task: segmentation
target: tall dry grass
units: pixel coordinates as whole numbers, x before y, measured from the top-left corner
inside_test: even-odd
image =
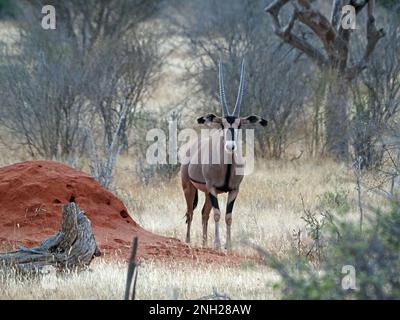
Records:
[[[325,193],[343,192],[348,195],[350,207],[350,218],[357,219],[358,215],[353,172],[348,168],[328,160],[312,160],[278,161],[265,160],[257,164],[255,172],[244,179],[233,213],[232,235],[234,242],[234,251],[240,254],[246,254],[251,250],[241,244],[241,240],[249,240],[282,257],[291,247],[293,242],[292,231],[304,227],[304,222],[301,218],[304,213],[302,198],[307,208],[316,208]],[[238,266],[216,265],[193,265],[177,261],[166,264],[158,262],[145,262],[140,265],[137,292],[137,299],[171,298],[175,287],[179,292],[179,299],[194,299],[211,293],[214,289],[239,299],[270,299],[279,298],[279,292],[273,290],[273,285],[278,279],[277,275],[264,266],[248,263]],[[119,157],[116,170],[114,191],[125,203],[134,219],[145,228],[156,233],[184,240],[186,228],[185,221],[185,201],[178,176],[171,181],[158,181],[146,186],[141,184],[135,173],[135,158],[128,156]],[[60,276],[50,274],[41,279],[23,279],[7,274],[0,273],[0,299],[122,299],[126,273],[126,265],[120,261],[105,261],[97,259],[88,271]],[[155,109],[176,101],[176,96],[186,96],[180,84],[172,86],[182,70],[180,51],[165,71],[159,89],[153,95]],[[0,130],[0,166],[30,159],[20,148],[13,148],[13,137]],[[201,207],[205,197],[200,193],[199,206],[195,212],[192,228],[193,245],[201,245]],[[0,23],[0,38],[12,43],[17,35],[12,25]],[[365,200],[377,204],[377,198],[371,192],[365,192]],[[211,214],[209,228],[209,244],[212,245],[213,221]],[[226,196],[220,196],[221,208],[226,206]],[[222,219],[221,230],[224,238],[225,227]],[[8,141],[8,145],[3,145],[2,140]],[[364,178],[374,180],[375,176]]]
[[[224,293],[235,299],[264,299],[279,298],[278,293],[272,289],[272,284],[278,280],[278,276],[264,267],[255,265],[245,265],[238,267],[211,265],[202,265],[194,267],[188,264],[176,263],[161,264],[156,262],[148,262],[141,265],[139,271],[136,299],[171,299],[175,297],[182,299],[195,299],[212,294],[215,290],[220,293]],[[5,276],[0,274],[0,299],[123,299],[126,274],[126,265],[120,262],[114,262],[98,260],[86,271],[62,275],[49,274],[37,279],[22,279],[11,275]]]
[[[233,213],[233,228],[234,251],[239,254],[247,254],[251,249],[241,244],[241,240],[247,240],[257,244],[280,256],[284,256],[293,245],[293,230],[304,227],[304,222],[301,218],[304,213],[302,198],[306,207],[312,209],[318,207],[324,194],[339,192],[347,194],[350,209],[349,218],[358,219],[358,213],[353,172],[347,167],[328,160],[280,161],[265,160],[257,164],[254,173],[244,179]],[[178,261],[169,263],[145,262],[140,265],[137,298],[144,299],[172,298],[174,287],[179,291],[179,299],[194,299],[210,294],[215,289],[238,299],[272,299],[279,298],[279,292],[272,288],[278,279],[277,275],[264,266],[252,263],[245,263],[239,266],[215,265],[195,265]],[[145,186],[141,184],[135,174],[134,159],[128,156],[122,156],[118,162],[115,174],[115,192],[125,203],[134,219],[143,227],[156,233],[184,240],[186,226],[184,217],[185,211],[185,200],[181,189],[179,175],[170,181],[158,181]],[[126,265],[120,261],[105,261],[97,259],[89,271],[61,276],[49,275],[42,280],[14,278],[0,273],[0,299],[122,299],[126,273]],[[201,245],[201,207],[205,197],[200,193],[199,206],[196,210],[192,227],[193,245]],[[0,153],[0,160],[2,164],[17,162],[10,153]],[[373,193],[366,192],[364,201],[376,204],[378,200]],[[209,245],[212,245],[212,239],[214,223],[211,214],[209,226]],[[225,205],[226,196],[220,195],[222,209]],[[365,176],[366,184],[376,178]],[[225,226],[222,221],[222,234],[224,239]]]
[[[240,245],[240,240],[249,240],[258,244],[277,254],[284,254],[291,244],[292,231],[303,226],[304,222],[301,218],[304,213],[303,201],[306,208],[312,209],[318,206],[324,194],[340,192],[346,194],[351,208],[349,216],[356,219],[358,215],[353,172],[347,167],[328,160],[308,160],[300,162],[266,160],[256,166],[255,172],[244,179],[233,212],[232,236],[236,243],[234,250],[244,254],[249,249]],[[119,162],[119,167],[116,173],[118,185],[116,192],[125,202],[135,220],[145,228],[153,232],[178,238],[184,240],[186,229],[184,214],[186,210],[186,204],[180,184],[179,175],[170,182],[159,182],[145,186],[135,181],[132,166],[132,159],[122,158]],[[204,195],[200,192],[199,204],[194,215],[194,220],[192,224],[193,244],[200,245],[202,237],[201,218],[201,210],[204,200]],[[211,213],[209,224],[209,244],[212,245],[212,239],[214,223]],[[219,195],[220,207],[225,209],[226,203],[226,195]],[[221,228],[224,235],[225,226],[222,218]],[[369,200],[375,196],[366,193]]]

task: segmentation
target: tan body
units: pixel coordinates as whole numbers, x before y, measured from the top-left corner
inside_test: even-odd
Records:
[[[203,245],[207,245],[207,233],[209,216],[210,212],[213,207],[210,196],[214,195],[216,200],[218,194],[224,193],[228,192],[228,205],[234,201],[238,193],[240,184],[243,179],[243,175],[237,175],[237,168],[241,168],[244,166],[237,160],[237,152],[227,152],[224,147],[224,137],[221,133],[222,129],[213,132],[208,140],[198,140],[193,143],[187,152],[191,152],[189,164],[182,165],[181,170],[182,185],[184,192],[187,205],[187,232],[186,241],[190,243],[190,228],[193,215],[193,211],[197,202],[196,198],[198,190],[205,193],[206,199],[202,211],[203,237]],[[220,248],[219,229],[219,222],[221,214],[219,206],[214,208],[215,234],[215,247]],[[230,249],[232,215],[233,203],[226,213],[227,237],[226,248]],[[201,159],[203,154],[207,154],[211,162],[213,155],[220,155],[219,163],[202,163]],[[212,145],[211,141],[217,141]]]
[[[215,130],[206,138],[196,140],[188,148],[185,158],[190,160],[181,166],[182,185],[187,205],[187,227],[186,242],[190,242],[190,230],[193,217],[193,211],[196,207],[198,200],[198,190],[205,193],[206,199],[202,211],[203,239],[203,245],[207,245],[207,231],[210,212],[213,208],[215,225],[215,235],[214,244],[216,249],[220,249],[219,223],[221,215],[217,194],[228,192],[228,198],[225,216],[226,228],[226,249],[231,249],[231,230],[233,206],[239,191],[239,187],[243,179],[244,164],[241,149],[241,144],[238,140],[238,133],[242,125],[258,123],[263,126],[267,126],[267,121],[259,116],[253,115],[244,118],[240,118],[240,107],[243,94],[244,82],[244,59],[242,64],[239,88],[234,111],[230,113],[227,106],[224,87],[222,62],[219,63],[219,79],[220,97],[223,116],[219,117],[213,114],[208,114],[197,119],[198,124],[211,123],[221,126],[219,130]]]

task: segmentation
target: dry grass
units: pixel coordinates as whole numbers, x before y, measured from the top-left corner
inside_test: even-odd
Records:
[[[358,217],[355,201],[354,178],[352,172],[346,167],[327,160],[277,161],[267,160],[258,164],[255,172],[244,180],[233,214],[233,230],[234,250],[240,253],[247,253],[250,249],[240,245],[240,240],[246,239],[266,248],[271,252],[281,256],[285,255],[292,244],[292,230],[304,227],[301,196],[307,208],[317,207],[324,193],[340,191],[347,193],[350,201],[352,218]],[[140,266],[137,293],[137,299],[160,299],[172,297],[174,288],[179,289],[179,299],[194,299],[210,294],[215,289],[237,299],[278,299],[280,294],[272,289],[273,285],[279,278],[275,273],[263,266],[249,263],[237,267],[222,265],[200,265],[186,264],[178,261],[166,263],[154,262],[145,262]],[[117,261],[113,262],[96,259],[89,271],[61,276],[49,275],[40,280],[11,277],[0,272],[0,299],[122,299],[126,274],[126,264]],[[135,220],[148,230],[163,235],[184,239],[186,227],[184,222],[185,202],[178,176],[173,181],[157,183],[147,186],[141,185],[135,175],[133,157],[120,157],[115,174],[115,191],[128,207]],[[159,87],[149,104],[157,108],[176,102],[176,97],[185,97],[185,88],[180,84],[173,85],[183,69],[182,60],[179,56],[182,52],[178,51],[164,71]],[[15,137],[0,131],[0,166],[30,159],[21,149],[4,146],[1,140],[12,141]],[[192,228],[192,237],[194,245],[199,245],[201,241],[201,208],[204,197],[200,194],[199,207],[196,211]],[[0,23],[0,39],[12,43],[17,35],[12,25]],[[212,243],[213,220],[211,215],[209,230],[210,236],[209,243]],[[225,207],[225,197],[221,196],[221,208]],[[376,200],[372,194],[366,194],[370,200]],[[222,223],[222,236],[226,226]]]
[[[207,265],[195,266],[177,263],[171,264],[164,264],[148,262],[140,266],[139,280],[137,286],[137,299],[172,299],[176,290],[179,299],[196,299],[213,293],[214,289],[221,293],[227,293],[231,298],[242,299],[263,299],[278,298],[271,285],[278,280],[277,276],[261,267],[254,265],[248,265],[237,268],[233,268],[225,266]],[[124,289],[126,274],[126,265],[116,262],[111,263],[101,260],[92,264],[91,270],[59,276],[52,274],[46,275],[39,279],[22,279],[11,276],[0,276],[0,299],[122,299],[124,295]],[[234,275],[236,281],[231,281]]]
[[[357,216],[357,211],[354,200],[355,194],[353,176],[351,171],[346,167],[327,160],[323,161],[311,160],[298,163],[268,160],[257,166],[256,171],[244,179],[233,213],[233,239],[240,240],[250,240],[259,244],[278,254],[284,254],[290,245],[292,230],[304,225],[301,218],[303,214],[302,197],[307,208],[312,208],[316,207],[324,193],[341,191],[347,193],[352,206],[352,210]],[[180,184],[179,176],[174,180],[168,183],[159,183],[148,186],[139,185],[132,180],[134,173],[130,168],[129,159],[120,159],[119,169],[116,173],[118,183],[117,194],[124,200],[135,220],[139,222],[143,227],[153,232],[184,239],[186,228],[184,221],[184,216],[186,208],[185,201]],[[194,219],[192,225],[193,243],[197,245],[201,244],[201,208],[205,197],[200,193],[199,205],[195,212]],[[213,235],[213,220],[211,215],[209,225],[209,237]],[[226,204],[226,196],[222,195],[220,199],[220,207],[224,208]],[[248,250],[237,243],[235,250],[242,252]],[[221,222],[223,234],[225,226]]]
[[[251,249],[241,246],[239,240],[246,239],[258,244],[279,255],[285,255],[292,244],[292,231],[304,225],[302,219],[303,211],[301,195],[307,207],[312,208],[317,206],[323,193],[341,190],[347,192],[352,209],[351,216],[357,217],[353,176],[351,171],[344,166],[328,161],[310,160],[298,163],[288,162],[266,161],[258,165],[256,171],[244,180],[238,200],[234,210],[233,237],[236,241],[234,250],[240,253],[246,253]],[[213,265],[195,265],[179,262],[162,263],[158,262],[143,262],[140,268],[137,297],[141,299],[155,299],[172,298],[174,288],[178,289],[180,299],[194,299],[212,293],[213,289],[239,299],[278,299],[280,294],[272,289],[279,277],[264,266],[249,263],[236,267]],[[107,262],[100,260],[91,266],[92,270],[59,277],[51,275],[45,277],[42,281],[0,277],[0,299],[122,299],[126,273],[126,266],[120,262]],[[176,237],[183,240],[186,228],[184,221],[185,205],[178,175],[173,181],[144,186],[140,185],[135,178],[133,160],[128,157],[121,157],[116,172],[116,193],[121,197],[128,207],[135,220],[148,230],[163,235]],[[203,198],[202,193],[192,228],[194,244],[199,246],[201,239],[201,209]],[[209,231],[212,244],[213,222],[211,216]],[[225,197],[221,195],[222,206],[224,207]],[[222,233],[225,226],[222,222]],[[10,162],[2,159],[1,162]]]
[[[8,44],[11,44],[15,42],[18,38],[18,34],[17,30],[15,26],[12,22],[8,21],[1,21],[0,24],[0,37],[1,41],[3,41]]]

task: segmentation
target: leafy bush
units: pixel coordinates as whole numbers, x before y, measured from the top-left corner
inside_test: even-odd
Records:
[[[12,2],[14,1],[8,0],[0,0],[0,18],[9,17],[15,17],[16,12],[16,8],[15,3]]]
[[[348,197],[348,191],[340,189],[334,192],[326,192],[322,195],[320,205],[321,207],[329,210],[333,210],[337,213],[341,215],[343,215],[349,212],[350,210],[350,203]]]
[[[389,9],[398,8],[398,1],[396,0],[380,0],[378,1],[377,2],[377,3]]]
[[[289,299],[400,299],[400,204],[398,200],[393,202],[390,209],[385,212],[377,209],[370,218],[368,226],[362,232],[356,222],[348,222],[325,219],[324,229],[324,240],[328,240],[328,244],[324,246],[324,254],[318,265],[312,264],[305,256],[301,257],[294,253],[284,260],[278,259],[267,252],[259,248],[260,253],[266,258],[266,262],[281,275],[281,281],[275,286],[282,290],[283,297]],[[293,264],[293,260],[298,262]]]

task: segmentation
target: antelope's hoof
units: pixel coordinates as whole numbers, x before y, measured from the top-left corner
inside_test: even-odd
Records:
[[[214,249],[219,251],[220,249],[221,251],[221,246],[220,242],[215,242],[214,245]]]
[[[231,244],[227,244],[226,243],[225,248],[229,254],[230,253],[232,252],[232,248]]]
[[[190,244],[190,238],[186,238],[186,243],[189,244]]]

